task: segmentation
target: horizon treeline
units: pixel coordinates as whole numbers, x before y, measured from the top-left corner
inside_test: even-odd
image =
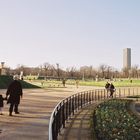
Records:
[[[73,66],[71,67],[66,68],[65,70],[61,68],[61,67],[58,62],[56,65],[48,64],[50,63],[45,63],[37,67],[29,67],[22,65],[18,65],[17,68],[13,69],[9,68],[6,68],[6,74],[9,75],[20,74],[21,71],[23,71],[23,75],[25,76],[30,75],[35,75],[49,77],[65,78],[80,79],[91,79],[102,78],[106,79],[119,78],[140,78],[140,70],[137,65],[136,65],[130,68],[132,69],[124,68],[121,70],[120,71],[115,68],[112,68],[114,67],[103,64],[98,67],[99,68],[95,68],[92,66],[81,66],[79,69]]]

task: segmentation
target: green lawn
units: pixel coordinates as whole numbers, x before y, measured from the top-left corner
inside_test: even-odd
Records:
[[[9,85],[13,80],[13,77],[11,76],[1,75],[0,78],[0,89],[7,89]],[[31,83],[24,81],[20,80],[21,83],[23,88],[39,88],[39,87]]]
[[[116,87],[133,87],[140,86],[140,80],[133,79],[131,84],[130,80],[126,79],[122,79],[124,80],[109,81],[112,82],[115,86]],[[97,81],[99,82],[93,81],[85,81],[87,82],[81,81],[80,84],[81,85],[96,86],[103,86],[104,88],[106,81]]]
[[[30,80],[27,81],[38,86],[43,87],[63,87],[62,82],[63,81],[53,80],[43,80],[31,79],[33,80],[28,81]],[[132,84],[129,79],[124,79],[120,80],[118,79],[115,81],[109,81],[113,83],[115,87],[136,87],[140,86],[140,79],[132,79]],[[88,80],[90,81],[84,81],[80,80],[79,83],[79,85],[84,86],[95,86],[104,87],[106,83],[105,79],[104,81],[97,81],[99,82]],[[66,82],[66,86],[69,85],[74,85],[76,84],[75,80],[67,80]]]

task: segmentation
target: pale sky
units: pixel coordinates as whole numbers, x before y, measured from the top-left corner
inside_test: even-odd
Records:
[[[104,64],[112,66],[118,69],[121,69],[123,65],[123,48],[132,48],[132,65],[139,65],[140,55],[140,0],[0,0],[0,62],[4,61],[9,67],[14,68],[19,64],[27,66],[35,67],[46,62],[53,64],[59,63],[62,68],[73,66],[79,68],[80,66],[91,65],[96,68],[100,65]]]

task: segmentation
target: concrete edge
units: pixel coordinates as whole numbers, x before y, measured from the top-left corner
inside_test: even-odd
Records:
[[[130,109],[139,119],[140,117],[140,113],[136,111],[135,105],[137,104],[135,103],[140,103],[140,102],[136,101],[133,101],[130,105]]]

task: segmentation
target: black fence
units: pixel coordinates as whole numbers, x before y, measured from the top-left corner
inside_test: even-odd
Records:
[[[75,114],[75,112],[87,105],[91,104],[95,102],[102,101],[112,98],[111,96],[110,98],[110,93],[108,92],[104,89],[96,89],[94,90],[86,91],[75,94],[65,99],[58,103],[51,115],[50,121],[49,124],[49,140],[57,140],[58,135],[63,127],[64,128],[65,128],[65,124],[68,119],[73,115]],[[125,89],[120,88],[115,91],[113,95],[113,98],[126,98],[127,96],[131,96],[140,95],[140,88],[123,88]]]

